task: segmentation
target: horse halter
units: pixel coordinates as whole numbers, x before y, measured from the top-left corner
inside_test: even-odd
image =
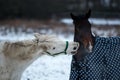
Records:
[[[49,52],[45,52],[47,53],[51,56],[55,56],[60,54],[63,53],[67,54],[67,52],[66,52],[68,48],[69,44],[68,40],[67,42],[66,40],[66,46],[64,50],[64,51],[58,53],[52,54]]]

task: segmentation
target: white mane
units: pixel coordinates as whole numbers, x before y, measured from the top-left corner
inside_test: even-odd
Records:
[[[44,35],[46,36],[42,35],[41,35],[37,33],[36,33],[33,35],[37,38],[35,39],[39,39],[39,41],[44,42],[48,42],[59,41],[57,37],[54,35]]]

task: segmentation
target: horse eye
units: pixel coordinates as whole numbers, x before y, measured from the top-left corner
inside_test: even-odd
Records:
[[[55,47],[52,48],[55,49]]]

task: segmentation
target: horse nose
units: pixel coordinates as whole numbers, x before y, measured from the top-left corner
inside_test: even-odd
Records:
[[[77,48],[78,47],[74,47],[73,50],[76,50]]]
[[[76,42],[76,44],[73,48],[73,50],[77,50],[79,46],[79,43]]]

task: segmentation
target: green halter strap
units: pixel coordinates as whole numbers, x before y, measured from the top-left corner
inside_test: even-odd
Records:
[[[69,44],[67,40],[66,42],[66,46],[64,50],[64,51],[58,53],[52,54],[49,52],[45,52],[52,56],[55,56],[60,54],[63,53],[67,54],[67,52],[66,52],[68,48]]]

